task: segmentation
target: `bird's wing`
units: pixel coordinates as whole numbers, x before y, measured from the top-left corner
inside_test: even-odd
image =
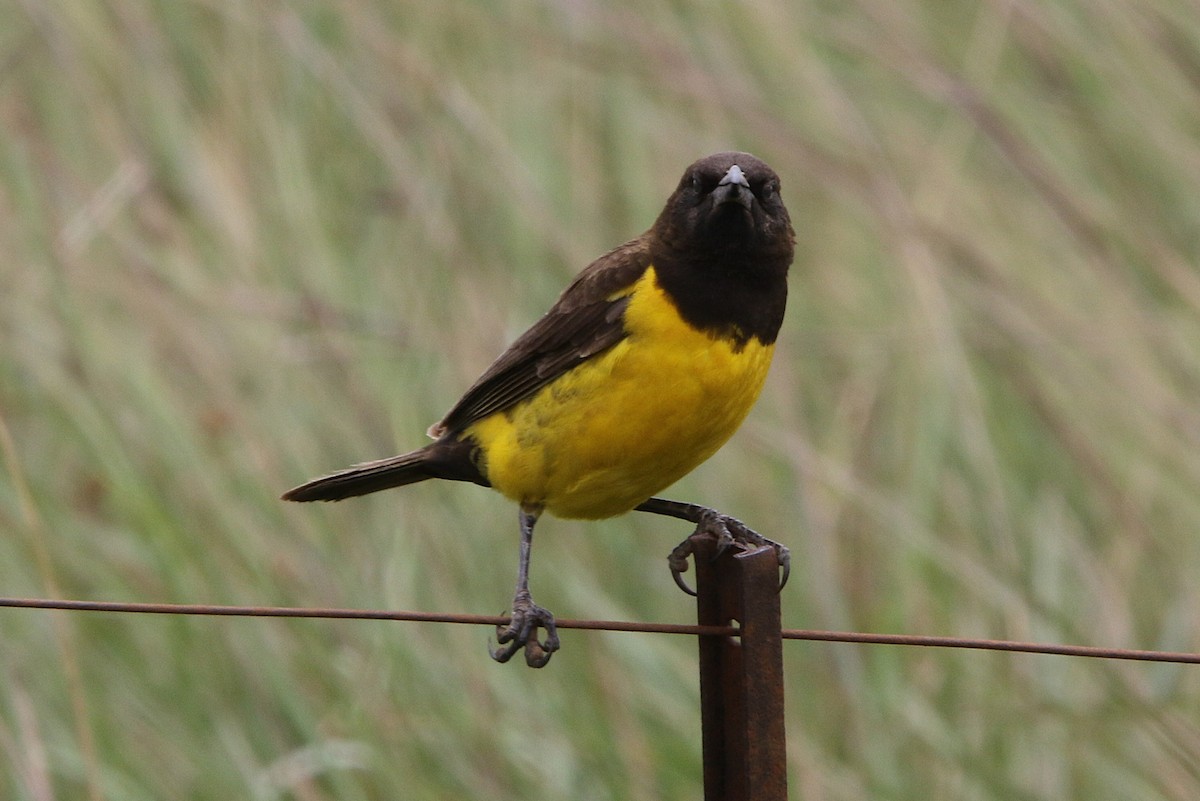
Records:
[[[622,318],[630,297],[621,293],[637,281],[649,266],[647,239],[644,235],[603,255],[583,270],[562,294],[550,310],[522,335],[488,368],[439,423],[430,428],[430,435],[436,437],[459,432],[477,421],[526,399],[576,365],[608,349],[626,336]]]

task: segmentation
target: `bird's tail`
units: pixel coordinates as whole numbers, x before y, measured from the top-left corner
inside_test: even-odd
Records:
[[[311,480],[282,494],[282,500],[305,502],[310,501],[334,501],[418,482],[434,477],[425,469],[426,456],[423,449],[384,459],[358,464],[325,476]]]
[[[488,482],[474,462],[471,440],[446,438],[405,454],[355,465],[345,469],[307,482],[282,494],[282,500],[303,502],[314,501],[334,501],[419,482],[433,478],[468,481],[487,486]]]

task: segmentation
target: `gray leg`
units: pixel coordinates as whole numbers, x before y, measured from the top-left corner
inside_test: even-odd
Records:
[[[756,547],[766,545],[774,547],[782,572],[779,588],[782,590],[790,575],[790,552],[785,546],[763,537],[738,520],[709,508],[695,504],[659,498],[651,498],[634,508],[637,510],[672,517],[693,523],[697,526],[695,534],[706,533],[717,538],[719,555],[732,545],[736,544]],[[667,559],[675,582],[681,589],[691,595],[696,595],[682,578],[682,573],[688,570],[688,557],[693,554],[690,536],[674,548]]]
[[[509,625],[497,628],[497,639],[500,646],[490,652],[497,662],[507,662],[523,645],[527,664],[531,667],[539,668],[547,664],[551,656],[560,646],[553,615],[547,610],[533,603],[529,587],[529,567],[532,543],[533,529],[541,510],[522,507],[519,515],[521,534],[517,583],[512,605],[512,616]],[[545,628],[546,638],[544,642],[538,639],[538,628]]]

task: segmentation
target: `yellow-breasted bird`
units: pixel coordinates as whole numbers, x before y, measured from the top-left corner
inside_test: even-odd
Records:
[[[290,489],[282,498],[293,501],[337,500],[434,478],[466,481],[493,488],[520,504],[520,558],[511,622],[497,631],[500,645],[492,657],[505,662],[524,645],[528,665],[542,667],[559,644],[552,614],[533,603],[527,580],[533,527],[543,510],[564,518],[603,519],[636,509],[685,519],[718,532],[724,538],[767,542],[732,518],[700,506],[652,497],[709,458],[736,431],[763,387],[785,309],[788,269],[793,259],[794,233],[780,193],[780,179],[768,165],[750,154],[723,151],[691,164],[652,227],[645,233],[598,258],[575,278],[548,312],[506,350],[428,433],[436,441],[406,454],[357,465]],[[686,550],[676,549],[672,571],[686,570]],[[786,549],[776,546],[786,573]]]

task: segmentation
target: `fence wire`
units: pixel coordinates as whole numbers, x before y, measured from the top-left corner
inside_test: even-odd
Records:
[[[28,598],[0,598],[0,608],[50,609],[54,610],[175,615],[379,620],[497,626],[509,623],[508,616],[424,612],[407,610],[377,610],[363,609],[144,603]],[[986,650],[1094,658],[1192,664],[1200,664],[1200,653],[1112,648],[1092,646],[939,636],[790,629],[782,629],[782,638],[792,640]],[[559,618],[555,620],[559,629],[572,629],[709,636],[738,636],[740,632],[736,626],[710,626],[686,624]]]

